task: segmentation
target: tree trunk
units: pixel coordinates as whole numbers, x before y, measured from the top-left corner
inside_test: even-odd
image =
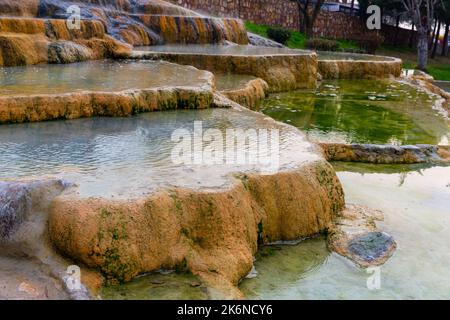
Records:
[[[307,17],[304,13],[301,6],[300,2],[297,2],[297,6],[299,18],[299,31],[304,34],[306,31],[305,22],[307,18]]]
[[[301,14],[300,17],[301,15],[300,27],[300,31],[301,33],[306,34],[306,32],[307,26],[306,28],[307,23],[306,20],[308,19],[305,15]]]
[[[436,53],[439,41],[440,31],[441,25],[441,21],[439,20],[437,29],[437,33],[435,35],[435,39],[433,39],[433,42],[431,58],[435,58]]]
[[[313,35],[313,22],[311,18],[308,14],[303,13],[303,28],[302,33],[304,33],[307,38],[311,38]]]
[[[444,39],[442,52],[442,56],[446,56],[447,55],[448,47],[449,34],[450,22],[447,22],[446,27],[446,29]]]
[[[413,47],[414,31],[414,28],[415,26],[413,22],[412,26],[409,40],[409,47],[413,48],[411,47]]]
[[[313,38],[314,34],[313,34],[314,32],[313,31],[314,23],[313,19],[309,18],[306,20],[305,31],[306,36],[309,40],[309,38]]]
[[[400,15],[397,16],[396,25],[396,29],[394,38],[394,42],[393,45],[396,46],[397,46],[399,32],[400,30],[399,24],[400,26]]]
[[[426,71],[427,62],[428,58],[428,31],[425,29],[427,28],[419,27],[418,34],[418,43],[417,47],[418,59],[418,69],[423,70],[421,71]]]
[[[438,20],[436,20],[434,26],[429,43],[429,47],[432,47],[433,45],[436,33],[436,29],[438,24]],[[440,21],[439,22],[440,24]]]

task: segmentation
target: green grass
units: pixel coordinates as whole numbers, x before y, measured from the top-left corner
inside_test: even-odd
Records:
[[[344,49],[358,49],[359,47],[357,43],[353,41],[347,40],[337,40],[340,45],[341,48]]]
[[[254,33],[267,38],[267,32],[268,26],[260,25],[255,24],[250,22],[245,22],[246,29],[250,32]]]
[[[291,37],[286,44],[289,48],[296,49],[305,49],[305,45],[306,37],[305,35],[297,31],[292,31]],[[267,34],[267,30],[271,26],[259,25],[250,22],[246,22],[245,25],[248,31],[259,35],[268,38]],[[337,41],[342,49],[357,49],[358,47],[355,42],[344,40],[337,40]]]
[[[299,32],[294,31],[291,36],[287,43],[287,45],[289,48],[298,49],[304,49],[305,47],[306,36],[302,34]]]
[[[450,64],[440,63],[434,62],[431,58],[427,67],[427,72],[436,80],[446,81],[450,81]],[[403,64],[403,68],[408,69],[415,69],[417,65],[417,63],[409,61],[405,61]]]
[[[438,65],[430,64],[427,69],[430,75],[431,75],[437,80],[450,81],[450,64],[444,65]]]

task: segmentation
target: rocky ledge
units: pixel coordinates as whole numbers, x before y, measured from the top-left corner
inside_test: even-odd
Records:
[[[450,146],[416,145],[397,146],[393,145],[356,144],[326,143],[319,143],[323,150],[328,161],[334,161],[357,162],[381,164],[409,164],[433,162],[450,162]]]
[[[319,59],[318,64],[318,70],[323,79],[368,79],[395,78],[400,77],[402,70],[402,60],[396,58],[384,57],[384,59],[370,60],[371,58],[375,59],[381,57],[373,56],[367,56],[367,60],[352,60],[351,58],[345,59],[334,58],[330,59]]]

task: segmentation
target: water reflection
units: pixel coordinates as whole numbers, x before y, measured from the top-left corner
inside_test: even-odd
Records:
[[[330,142],[392,144],[448,144],[449,138],[449,122],[438,114],[433,108],[436,98],[403,83],[395,81],[386,81],[364,80],[354,81],[346,80],[324,81],[316,91],[307,91],[303,90],[273,95],[263,103],[263,112],[273,118],[293,125],[307,132],[313,139]]]

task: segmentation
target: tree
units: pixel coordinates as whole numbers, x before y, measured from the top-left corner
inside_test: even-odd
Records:
[[[428,63],[429,41],[429,35],[431,31],[432,27],[433,20],[435,16],[435,10],[437,7],[438,3],[441,3],[441,0],[401,0],[405,8],[410,15],[417,30],[418,38],[417,50],[418,60],[418,69],[426,71],[427,61]]]
[[[444,56],[447,54],[448,48],[449,35],[450,23],[450,0],[443,0],[439,7],[438,7],[436,16],[441,22],[444,27],[444,36],[442,50],[441,55]]]
[[[326,0],[290,0],[296,3],[298,8],[299,15],[300,21],[300,31],[305,34],[307,38],[313,37],[313,31],[314,25],[319,14],[321,10],[323,4]]]

